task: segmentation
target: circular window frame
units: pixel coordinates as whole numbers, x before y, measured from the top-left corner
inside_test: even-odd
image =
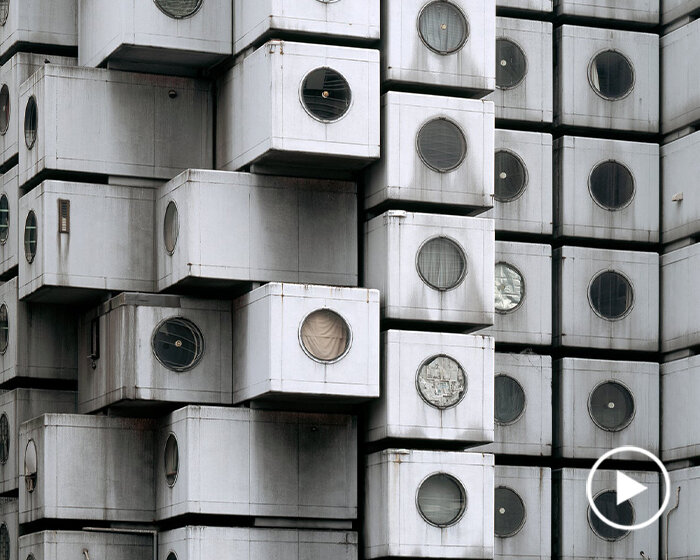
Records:
[[[611,322],[619,321],[627,317],[632,311],[636,302],[636,290],[634,285],[627,275],[616,269],[609,268],[607,269],[600,270],[592,276],[587,288],[587,298],[590,307],[598,317],[606,321]],[[603,274],[609,272],[618,274],[624,278],[628,283],[631,289],[631,302],[626,311],[618,317],[610,318],[604,316],[594,307],[591,295],[591,288],[595,280]]]
[[[0,26],[5,26],[6,23],[9,15],[10,5],[11,7],[11,1],[9,0],[7,2],[7,9],[2,11],[0,11]]]
[[[469,498],[467,490],[458,478],[454,475],[445,471],[435,471],[425,476],[417,486],[415,497],[415,506],[421,517],[425,522],[434,527],[441,528],[446,528],[454,526],[459,523],[464,516],[468,508],[469,502]],[[419,502],[419,497],[420,491],[424,483],[429,479],[438,475],[445,476],[453,480],[462,493],[464,501],[463,506],[459,514],[447,524],[437,524],[428,519],[420,507]]]
[[[4,521],[0,523],[0,535],[4,534],[7,538],[6,541],[8,548],[8,554],[6,559],[4,558],[1,560],[10,560],[11,556],[11,538],[9,534],[9,530],[6,523]]]
[[[598,533],[591,522],[592,516],[597,515],[592,510],[591,506],[587,504],[587,520],[589,527],[594,535],[601,540],[608,542],[619,542],[630,536],[631,530],[625,531],[623,535],[618,538],[608,538],[603,536]],[[608,492],[617,492],[612,489],[604,489],[593,496],[593,503],[600,496]],[[636,520],[636,511],[631,501],[627,500],[629,502],[632,509],[632,522],[630,525],[634,524]],[[604,519],[600,519],[601,522],[605,523]],[[619,531],[621,529],[614,528]]]
[[[505,310],[499,310],[494,307],[495,312],[502,315],[506,315],[514,312],[518,310],[523,304],[527,295],[525,278],[519,268],[505,261],[497,261],[494,266],[494,270],[497,265],[504,265],[512,269],[520,276],[522,287],[522,291],[521,298],[517,305],[511,309]]]
[[[178,480],[180,463],[179,456],[179,443],[175,433],[171,431],[166,439],[164,450],[164,470],[166,483],[169,488],[173,488]],[[175,443],[177,454],[178,460],[177,465],[177,469],[175,473],[173,478],[172,483],[168,481],[167,462],[168,442],[172,439]]]
[[[495,382],[496,378],[501,377],[506,377],[510,379],[516,383],[521,390],[523,394],[523,405],[522,409],[515,419],[509,422],[502,422],[498,420],[494,413],[494,423],[499,426],[510,426],[515,424],[520,421],[525,414],[528,405],[527,394],[524,389],[521,383],[514,377],[506,373],[497,373],[494,377],[494,399],[495,397]]]
[[[5,128],[0,127],[0,136],[4,136],[9,129],[10,121],[11,117],[12,105],[9,92],[9,88],[7,83],[3,83],[0,87],[0,95],[2,95],[3,90],[7,90],[7,107],[8,105],[7,114],[7,120]]]
[[[597,383],[589,393],[587,400],[587,408],[589,416],[595,426],[604,431],[611,433],[618,433],[624,430],[630,426],[634,420],[636,415],[637,409],[635,396],[631,389],[624,383],[617,379],[608,379]],[[615,384],[620,386],[628,392],[632,400],[633,407],[631,415],[624,425],[616,429],[612,429],[601,425],[595,418],[593,413],[591,400],[593,395],[597,389],[606,384]]]
[[[510,538],[518,534],[522,530],[525,525],[527,521],[527,509],[524,501],[520,494],[514,489],[510,487],[503,485],[499,485],[494,487],[494,496],[495,494],[495,490],[499,489],[505,489],[510,491],[514,493],[520,501],[522,505],[523,513],[523,518],[520,524],[513,532],[503,535],[499,535],[495,533],[495,525],[494,528],[494,534],[496,538]],[[495,503],[494,505],[494,512],[495,510]]]
[[[636,71],[632,62],[623,52],[618,49],[612,48],[606,48],[595,53],[591,58],[587,66],[587,79],[590,87],[595,93],[599,97],[607,101],[619,101],[625,99],[634,91],[636,84]],[[632,76],[632,82],[629,89],[624,95],[617,97],[610,97],[605,95],[597,89],[593,83],[592,76],[592,71],[593,65],[598,56],[607,52],[612,52],[620,55],[628,64],[631,70]]]
[[[428,405],[438,410],[448,410],[456,407],[463,401],[467,394],[469,387],[468,376],[465,369],[459,360],[455,359],[454,357],[444,353],[440,353],[431,356],[422,361],[416,370],[415,381],[416,390],[423,401]],[[429,401],[424,395],[420,388],[419,378],[421,370],[424,366],[436,359],[441,358],[442,357],[447,358],[455,362],[461,370],[464,376],[464,390],[458,400],[453,404],[446,406],[439,406]]]
[[[496,155],[500,152],[506,153],[512,155],[521,165],[525,174],[525,179],[522,187],[514,197],[508,198],[499,197],[495,193],[495,186],[494,189],[494,199],[500,203],[506,203],[515,202],[523,196],[529,187],[529,171],[523,159],[519,154],[512,150],[504,148],[500,148],[494,151],[494,161]]]
[[[31,95],[28,100],[25,109],[24,124],[23,128],[25,144],[28,150],[32,150],[35,145],[37,140],[39,127],[38,118],[38,106],[35,95]],[[27,125],[28,112],[30,109],[34,111],[34,115],[36,120],[36,124],[31,141],[28,140]]]
[[[30,209],[25,220],[23,244],[25,258],[29,264],[33,263],[36,257],[38,250],[38,222],[36,216],[36,214],[33,209]],[[30,254],[27,250],[26,237],[26,233],[27,223],[31,215],[32,216],[36,225],[36,240],[35,245],[34,252]]]
[[[515,84],[508,86],[500,86],[496,85],[495,87],[497,90],[506,91],[514,89],[520,86],[524,82],[527,75],[529,71],[529,61],[526,52],[518,42],[511,38],[506,36],[500,36],[495,38],[497,43],[499,40],[506,41],[514,45],[519,49],[523,56],[525,63],[525,68],[524,72],[522,76]],[[496,62],[498,65],[498,60]]]
[[[354,334],[350,322],[339,312],[329,307],[322,307],[314,309],[305,315],[304,315],[297,328],[298,342],[305,355],[315,362],[325,365],[337,363],[347,356],[352,346],[354,339]],[[348,332],[348,342],[345,351],[338,357],[332,360],[323,360],[316,357],[307,349],[303,342],[302,335],[302,329],[305,322],[309,316],[318,311],[325,311],[329,311],[337,315],[343,320]]]
[[[179,373],[190,371],[198,365],[202,359],[206,351],[205,337],[200,328],[191,320],[180,315],[168,317],[159,322],[152,331],[150,339],[152,352],[158,362],[169,371],[173,371]],[[201,351],[198,356],[194,359],[192,363],[185,367],[175,367],[165,364],[158,355],[155,346],[155,335],[164,324],[173,320],[179,320],[185,322],[196,334],[201,344]]]
[[[416,28],[417,34],[424,46],[432,52],[441,56],[448,56],[453,55],[461,51],[468,41],[471,35],[471,24],[465,12],[455,3],[448,0],[431,0],[423,5],[418,14],[416,21]],[[420,26],[421,17],[427,8],[432,5],[442,3],[449,4],[455,8],[462,17],[464,19],[466,32],[465,36],[458,46],[452,50],[448,51],[441,51],[431,46],[424,37],[421,31]]]
[[[5,245],[9,239],[9,235],[11,224],[11,218],[10,211],[9,198],[5,192],[0,192],[0,202],[4,197],[7,202],[7,206],[8,210],[7,215],[7,234],[3,237],[0,233],[0,245]]]
[[[36,444],[34,439],[29,439],[25,448],[23,465],[24,469],[25,485],[25,489],[28,493],[32,493],[36,490],[38,483],[38,471],[39,473],[38,464],[38,452]],[[33,486],[30,489],[29,487],[27,475],[26,460],[27,451],[30,445],[32,445],[34,449],[34,453],[36,457],[37,463],[36,467],[36,471],[32,474],[35,478]]]
[[[317,66],[305,73],[300,82],[298,90],[299,101],[305,112],[313,119],[323,124],[333,124],[341,121],[350,113],[354,106],[355,100],[355,96],[348,80],[341,72],[330,66]],[[341,76],[347,85],[350,93],[350,101],[344,113],[335,119],[323,119],[314,114],[308,107],[304,99],[303,91],[304,89],[304,84],[309,75],[314,72],[323,69],[331,70]]]
[[[197,14],[200,10],[204,4],[204,0],[198,0],[198,4],[196,8],[190,13],[186,15],[182,16],[176,16],[169,13],[163,8],[157,0],[152,0],[160,12],[172,19],[179,20],[187,19]]]
[[[6,343],[3,348],[0,344],[0,355],[5,355],[9,346],[9,310],[5,302],[1,302],[3,303],[0,303],[0,312],[4,307],[8,320],[8,330],[7,343]],[[0,461],[1,464],[3,462],[1,461]]]
[[[5,457],[3,461],[0,455],[0,464],[5,465],[9,459],[10,451],[10,447],[12,440],[10,432],[10,428],[9,419],[6,413],[3,411],[0,415],[0,422],[2,422],[3,417],[7,427],[8,431],[7,452],[7,457]]]
[[[440,292],[448,292],[457,289],[464,283],[469,271],[469,261],[467,257],[467,253],[459,242],[451,236],[443,235],[434,235],[423,241],[416,252],[415,261],[415,269],[420,279],[430,288]],[[419,256],[425,245],[435,239],[445,239],[453,243],[460,252],[464,260],[464,269],[458,281],[452,287],[444,288],[436,287],[425,278],[421,272],[419,265]]]
[[[437,115],[426,120],[418,127],[418,131],[415,135],[415,149],[424,165],[433,171],[442,174],[447,174],[457,169],[463,165],[469,154],[469,144],[467,140],[467,137],[463,129],[457,122],[445,115]],[[428,162],[424,156],[420,148],[419,143],[420,134],[428,124],[432,123],[439,120],[443,120],[455,126],[461,136],[464,146],[464,152],[458,163],[451,167],[443,169],[438,168]]]
[[[166,207],[163,220],[163,236],[164,246],[167,254],[171,256],[173,255],[177,247],[177,243],[179,238],[179,208],[174,200],[170,199]],[[174,208],[176,220],[176,227],[174,232],[172,250],[169,249],[167,241],[167,227],[168,211],[171,207]]]
[[[593,165],[589,174],[587,183],[588,185],[589,194],[594,203],[604,210],[614,212],[623,210],[631,205],[635,198],[637,191],[637,181],[635,176],[632,171],[627,165],[620,161],[615,159],[610,158],[605,160],[602,160]],[[592,183],[593,174],[599,167],[606,163],[614,163],[621,166],[629,173],[632,180],[632,195],[627,203],[617,208],[610,207],[605,205],[597,199],[593,192]]]

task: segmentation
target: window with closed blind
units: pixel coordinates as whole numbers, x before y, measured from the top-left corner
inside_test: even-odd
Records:
[[[337,313],[329,309],[318,309],[305,317],[300,327],[299,338],[302,349],[311,358],[319,362],[332,363],[341,359],[348,353],[351,343],[351,331],[347,322]]]
[[[615,320],[625,317],[630,310],[633,304],[633,289],[629,280],[617,271],[604,271],[596,276],[591,283],[589,289],[589,297],[590,305],[599,316],[608,320]]]
[[[417,258],[417,267],[419,275],[425,283],[436,290],[445,291],[455,288],[464,280],[467,270],[466,255],[458,243],[446,237],[435,237],[425,242],[418,251]]]
[[[467,152],[467,143],[464,134],[458,125],[445,118],[436,118],[423,125],[418,133],[416,143],[418,153],[424,163],[433,170],[444,173],[457,168],[465,159]]]
[[[418,30],[423,43],[431,50],[442,55],[448,55],[461,49],[468,39],[469,33],[469,26],[466,16],[454,3],[444,0],[437,0],[427,4],[421,11],[418,18]]]

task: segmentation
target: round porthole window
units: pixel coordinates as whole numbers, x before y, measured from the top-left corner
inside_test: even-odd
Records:
[[[7,20],[9,13],[10,0],[0,0],[0,26],[4,26]]]
[[[500,425],[509,425],[518,421],[524,413],[526,402],[525,393],[522,387],[518,381],[508,375],[500,374],[495,377],[494,384],[494,408],[495,422]]]
[[[501,262],[495,264],[495,310],[500,313],[506,313],[514,311],[520,306],[524,298],[525,292],[525,286],[523,277],[515,267],[507,263]]]
[[[29,98],[25,111],[24,128],[25,142],[28,149],[32,149],[36,141],[38,122],[38,112],[36,100],[34,96]]]
[[[200,329],[192,322],[179,316],[161,322],[155,330],[152,339],[154,353],[159,362],[169,369],[175,371],[185,371],[195,367],[202,357],[204,347],[204,341]]]
[[[527,72],[527,61],[523,50],[514,42],[510,40],[501,38],[496,40],[496,86],[500,89],[510,89],[515,87],[522,82]]]
[[[451,475],[444,473],[437,473],[426,478],[419,487],[417,498],[417,506],[421,515],[428,523],[440,527],[447,527],[455,524],[462,516],[466,509],[466,493],[460,482]]]
[[[453,53],[461,49],[467,40],[469,33],[469,26],[466,18],[462,11],[453,3],[443,0],[438,0],[429,3],[422,10],[418,19],[418,29],[420,37],[426,46],[438,54],[445,55]]]
[[[27,216],[25,223],[24,238],[24,245],[25,257],[28,262],[32,263],[36,255],[37,249],[37,223],[35,213],[31,210]]]
[[[37,453],[36,446],[33,440],[30,439],[27,444],[25,451],[24,462],[25,489],[29,492],[33,492],[36,487],[37,479]]]
[[[4,135],[7,131],[9,127],[10,113],[10,100],[9,89],[7,84],[3,84],[0,90],[0,135]]]
[[[9,202],[8,197],[3,193],[0,197],[0,244],[5,244],[9,236],[10,219]]]
[[[519,495],[511,489],[506,487],[497,487],[495,490],[495,535],[502,538],[513,536],[521,529],[525,522],[525,507],[523,502]]]
[[[453,122],[444,118],[436,118],[423,125],[417,135],[417,150],[423,162],[432,169],[439,172],[447,172],[456,168],[464,161],[467,151],[466,139],[461,129]]]
[[[0,464],[6,464],[9,457],[10,437],[9,423],[7,415],[4,412],[0,417]]]
[[[344,116],[350,108],[352,97],[351,89],[347,81],[339,72],[327,67],[322,67],[311,71],[304,79],[302,83],[301,94],[303,105],[311,116],[323,122],[335,122]]]
[[[610,320],[615,320],[621,318],[626,315],[631,308],[633,303],[633,289],[628,279],[618,272],[612,271],[604,271],[594,278],[589,289],[589,295],[590,303],[595,312],[603,318]]]
[[[591,195],[595,202],[602,207],[609,210],[618,210],[627,206],[632,200],[635,189],[633,176],[627,167],[616,161],[611,160],[600,163],[596,166],[591,173],[589,180],[589,186]]]
[[[351,331],[346,321],[337,313],[329,309],[319,309],[306,316],[301,325],[299,335],[301,345],[306,354],[313,359],[321,362],[330,363],[337,361],[346,355],[350,347],[351,339]]]
[[[168,437],[165,447],[164,460],[165,475],[168,486],[173,487],[177,478],[179,466],[179,460],[178,445],[175,436],[171,433]]]
[[[595,505],[602,515],[608,520],[621,525],[630,525],[634,524],[635,515],[633,507],[629,500],[621,503],[617,506],[617,493],[613,490],[608,490],[598,494],[594,499]],[[588,513],[589,525],[595,534],[600,538],[607,541],[618,541],[627,536],[629,532],[612,527],[599,518],[589,506]]]
[[[196,13],[200,8],[204,0],[154,0],[158,8],[164,13],[170,17],[178,19],[189,17]]]
[[[0,354],[4,354],[7,350],[9,341],[9,320],[7,307],[4,303],[0,305]]]
[[[508,151],[500,150],[495,153],[494,169],[495,167],[494,194],[494,198],[500,202],[509,202],[517,199],[524,191],[527,185],[528,176],[525,166],[519,157]]]
[[[10,560],[10,537],[8,529],[5,523],[0,524],[0,560]]]
[[[607,431],[620,431],[629,425],[634,417],[635,411],[634,399],[630,391],[624,385],[610,380],[599,385],[594,389],[589,398],[589,414],[596,425]]]
[[[454,241],[446,237],[435,237],[425,242],[419,250],[417,257],[417,269],[422,280],[432,288],[443,291],[455,288],[462,282],[466,274],[467,267],[465,254],[459,245]]]
[[[172,201],[170,201],[167,206],[164,219],[164,230],[163,228],[164,241],[167,252],[172,255],[174,252],[178,237],[179,231],[179,218],[176,204]]]
[[[430,358],[421,364],[417,376],[417,386],[420,396],[430,405],[440,409],[444,409],[452,407],[459,403],[466,393],[467,385],[467,380],[464,370],[457,361],[446,355],[438,355]]]
[[[634,86],[634,71],[631,63],[624,55],[617,51],[611,50],[608,50],[598,53],[591,62],[589,68],[589,81],[594,90],[601,96],[610,100],[616,100],[626,97],[632,90]]]

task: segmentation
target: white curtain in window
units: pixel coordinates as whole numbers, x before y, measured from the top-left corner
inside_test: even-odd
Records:
[[[349,343],[349,330],[344,320],[337,313],[323,308],[312,313],[305,319],[301,329],[301,339],[305,348],[311,355],[320,360],[328,361],[336,359],[344,353]]]
[[[430,240],[423,245],[418,256],[418,268],[424,279],[432,286],[438,289],[450,289],[456,286],[462,279],[466,264],[462,253],[455,243],[448,239],[443,237]]]

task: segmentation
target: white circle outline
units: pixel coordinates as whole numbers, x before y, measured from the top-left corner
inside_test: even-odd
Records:
[[[630,531],[642,529],[647,527],[656,521],[663,513],[666,509],[670,500],[670,478],[668,472],[662,462],[653,454],[645,449],[635,446],[622,446],[613,449],[603,454],[595,463],[591,469],[587,478],[586,487],[586,497],[592,510],[601,521],[610,526],[619,530],[626,531]],[[641,523],[630,525],[623,525],[611,521],[601,514],[594,502],[592,495],[592,483],[593,475],[602,463],[604,461],[611,456],[628,451],[638,453],[652,459],[659,468],[664,478],[665,496],[662,504],[658,511],[649,519]]]

